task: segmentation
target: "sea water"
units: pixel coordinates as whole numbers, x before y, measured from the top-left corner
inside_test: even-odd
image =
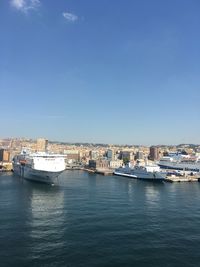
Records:
[[[38,266],[99,267],[152,266],[157,267],[200,266],[200,183],[153,183],[116,176],[103,176],[82,171],[72,171],[68,170],[60,176],[58,185],[52,186],[27,181],[15,176],[11,173],[0,173],[0,266],[4,267],[11,266]]]

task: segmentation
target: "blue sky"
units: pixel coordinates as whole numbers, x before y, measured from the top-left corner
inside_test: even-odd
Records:
[[[0,137],[28,137],[32,138],[45,137],[51,140],[57,140],[69,142],[85,142],[131,144],[142,144],[146,145],[159,144],[200,143],[200,125],[199,121],[200,113],[200,8],[200,0],[170,0],[166,1],[156,0],[61,0],[57,1],[49,0],[1,0],[0,5],[0,68],[1,118]]]

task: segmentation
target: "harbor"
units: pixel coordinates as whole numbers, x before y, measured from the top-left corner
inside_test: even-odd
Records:
[[[186,174],[182,176],[170,175],[168,175],[161,181],[173,183],[174,182],[200,182],[200,174],[194,175],[190,175]],[[87,171],[88,173],[95,174],[100,174],[105,176],[118,175],[120,174],[115,174],[115,170],[107,169],[106,170],[104,169],[95,170],[89,169],[81,169]],[[128,175],[120,175],[128,178],[132,178],[136,179],[136,177],[132,177]]]
[[[200,56],[199,49],[200,1],[175,1],[143,0],[128,1],[28,0],[2,0],[0,4],[1,37],[0,60],[1,113],[0,152],[0,267],[196,267],[200,266],[199,260],[200,236],[200,126],[199,122],[200,102]]]
[[[47,172],[50,169],[55,172],[57,164],[55,165],[49,164],[53,160],[52,155],[57,155],[55,159],[57,161],[59,157],[62,157],[65,162],[65,166],[62,170],[66,169],[71,171],[78,170],[84,170],[90,173],[97,173],[106,176],[111,176],[115,172],[127,176],[131,173],[132,178],[138,178],[142,179],[149,178],[156,178],[163,179],[163,175],[167,176],[166,181],[176,182],[175,181],[185,182],[198,181],[200,170],[200,145],[187,145],[183,144],[172,147],[168,146],[126,146],[86,144],[75,144],[77,145],[62,143],[53,143],[44,138],[39,138],[35,140],[24,139],[20,140],[11,138],[0,141],[0,171],[9,171],[13,169],[16,173],[24,173],[28,177],[28,170],[31,165],[31,172],[35,176],[38,172],[34,169],[36,165],[37,171],[46,171],[46,177],[49,176]],[[18,160],[15,165],[13,159],[16,159],[16,155],[23,158],[24,156],[19,156],[22,152],[22,148],[26,150],[28,148],[27,152],[30,153],[30,157],[28,157],[26,162]],[[41,165],[38,165],[39,155],[38,153],[45,153],[44,157],[50,156],[46,160],[40,156]],[[127,169],[128,165],[132,169]]]

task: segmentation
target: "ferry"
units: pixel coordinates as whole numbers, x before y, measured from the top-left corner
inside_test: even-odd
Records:
[[[168,169],[180,170],[187,171],[196,172],[200,172],[200,158],[196,156],[192,156],[179,154],[177,152],[176,154],[172,153],[174,154],[169,154],[169,156],[165,156],[160,159],[157,163],[161,168]]]
[[[65,170],[65,159],[62,155],[46,153],[47,152],[41,152],[31,153],[26,151],[22,151],[21,153],[15,156],[14,157],[12,162],[13,166],[13,173],[25,179],[50,184],[54,184],[57,180],[58,176]]]
[[[130,165],[123,166],[115,170],[114,173],[116,175],[128,177],[138,179],[156,181],[164,181],[166,176],[165,174],[160,172],[160,168],[159,166],[154,164],[150,165],[146,165],[142,166],[138,165],[132,166],[129,164]]]

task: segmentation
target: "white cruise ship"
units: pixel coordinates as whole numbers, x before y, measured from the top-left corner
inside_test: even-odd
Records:
[[[162,157],[157,164],[162,168],[167,169],[171,169],[188,171],[195,172],[200,172],[200,158],[195,156],[190,156],[179,154],[170,154],[172,155]]]
[[[157,165],[153,165],[153,164],[151,165],[146,165],[142,166],[138,165],[133,166],[133,167],[130,165],[123,167],[121,167],[115,170],[114,173],[116,175],[128,177],[138,179],[148,180],[157,181],[162,181],[164,180],[166,175],[160,172],[160,167]]]
[[[61,155],[55,154],[51,154],[44,152],[29,153],[29,152],[24,151],[20,154],[16,155],[13,159],[13,172],[23,178],[30,180],[46,183],[50,184],[54,184],[57,180],[56,180],[59,175],[65,170],[65,160],[63,156]]]

